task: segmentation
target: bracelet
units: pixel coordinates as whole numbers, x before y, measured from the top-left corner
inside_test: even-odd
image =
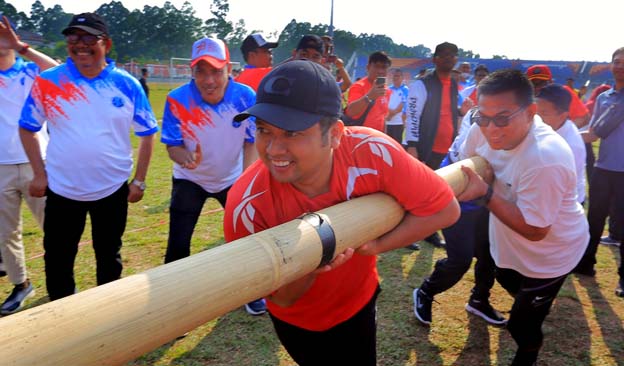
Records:
[[[485,195],[478,198],[473,201],[476,205],[483,207],[486,207],[489,203],[493,195],[493,189],[492,185],[488,185],[488,187],[487,191]]]
[[[366,94],[364,97],[369,104],[374,102],[374,100],[373,100]]]
[[[16,51],[21,55],[25,55],[30,47],[30,45],[29,44],[24,42],[23,45],[23,46],[20,50]]]

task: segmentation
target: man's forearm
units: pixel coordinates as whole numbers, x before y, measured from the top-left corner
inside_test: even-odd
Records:
[[[520,210],[515,203],[508,201],[498,194],[494,193],[487,207],[497,218],[507,226],[525,238],[532,241],[538,241],[543,239],[551,227],[541,228],[530,225],[526,222]]]
[[[152,135],[140,137],[140,140],[138,149],[136,169],[134,178],[140,181],[145,181],[147,173],[153,150],[154,136],[152,133]]]
[[[45,165],[42,158],[41,154],[40,145],[36,133],[19,127],[19,135],[25,152],[29,160],[34,176],[45,176]]]
[[[30,47],[26,51],[22,56],[24,56],[34,63],[43,71],[56,66],[59,64],[55,60],[48,56]]]

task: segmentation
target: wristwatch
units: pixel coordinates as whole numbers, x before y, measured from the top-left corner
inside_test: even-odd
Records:
[[[366,94],[364,97],[369,104],[373,103],[375,101],[372,99]]]
[[[147,186],[146,186],[145,182],[137,180],[138,179],[133,179],[131,183],[132,184],[136,186],[142,191],[144,191],[145,190]]]
[[[488,188],[486,194],[480,197],[473,200],[473,203],[477,205],[482,207],[486,207],[489,203],[493,195],[493,189],[491,185],[488,185]]]

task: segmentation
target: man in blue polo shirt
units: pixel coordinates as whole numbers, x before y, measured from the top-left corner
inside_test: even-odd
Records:
[[[13,24],[5,16],[0,23],[0,105],[2,109],[0,117],[0,187],[0,252],[4,261],[4,269],[14,289],[0,307],[0,314],[5,315],[12,314],[21,308],[26,298],[34,296],[34,289],[27,275],[22,234],[22,223],[21,210],[22,200],[26,202],[37,222],[42,226],[45,203],[45,198],[32,197],[28,192],[28,184],[32,178],[32,170],[19,139],[18,130],[18,122],[22,107],[36,77],[41,71],[58,65],[53,59],[33,49],[26,43],[21,41],[15,33]],[[48,138],[46,131],[41,130],[38,137],[41,142],[41,153],[44,157]],[[20,57],[16,57],[16,53],[33,61],[27,62]]]
[[[62,33],[66,36],[68,56],[66,63],[42,73],[36,80],[22,110],[19,133],[34,174],[28,190],[31,195],[37,197],[47,196],[45,212],[44,237],[46,283],[50,299],[54,300],[73,294],[76,290],[73,269],[79,241],[84,229],[87,212],[91,220],[93,245],[96,257],[98,285],[119,279],[122,271],[121,249],[127,216],[128,202],[138,202],[143,197],[147,172],[153,145],[153,136],[158,130],[157,123],[145,94],[137,79],[115,65],[114,61],[105,57],[113,45],[105,19],[94,13],[83,13],[73,17]],[[45,165],[41,157],[36,132],[42,130],[44,120],[48,121],[50,137]],[[138,156],[134,179],[127,183],[133,169],[132,146],[129,134],[131,128],[139,138]]]
[[[246,168],[258,158],[255,148],[255,123],[250,120],[235,123],[232,118],[255,103],[255,93],[249,86],[233,81],[229,76],[231,69],[229,50],[222,40],[204,37],[193,44],[191,66],[193,78],[190,82],[174,90],[167,96],[163,118],[161,142],[165,144],[170,158],[174,163],[168,244],[165,259],[167,263],[189,256],[191,237],[205,201],[209,198],[215,198],[224,207],[228,190]],[[262,299],[246,305],[247,312],[258,316],[266,311]]]

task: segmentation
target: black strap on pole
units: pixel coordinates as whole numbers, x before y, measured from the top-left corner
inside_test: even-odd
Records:
[[[335,234],[330,224],[317,213],[306,213],[298,218],[314,227],[320,237],[322,246],[322,255],[320,263],[318,267],[319,268],[330,263],[334,256],[336,247],[336,241]]]

